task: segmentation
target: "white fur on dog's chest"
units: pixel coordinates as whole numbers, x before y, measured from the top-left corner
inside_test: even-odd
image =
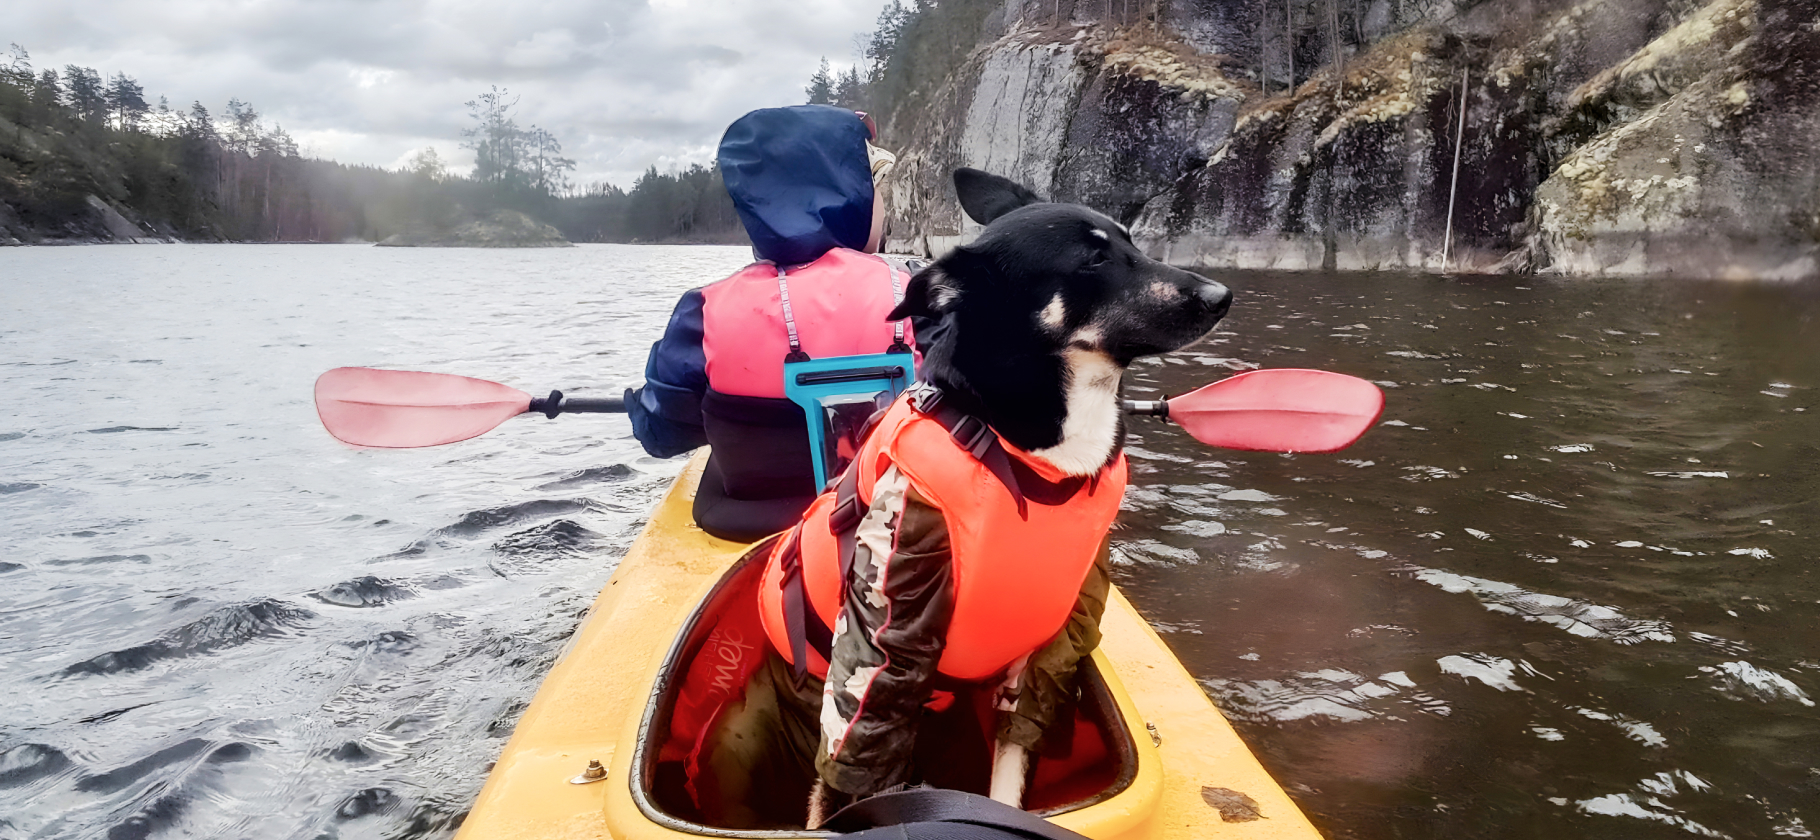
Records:
[[[1108,355],[1096,350],[1070,348],[1062,351],[1066,369],[1066,410],[1060,442],[1055,446],[1030,452],[1070,475],[1090,475],[1098,472],[1111,455],[1117,432],[1120,408],[1118,387],[1123,371]]]

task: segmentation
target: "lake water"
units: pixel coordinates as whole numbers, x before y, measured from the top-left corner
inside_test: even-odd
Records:
[[[1226,273],[1236,305],[1218,333],[1129,377],[1131,397],[1175,393],[1252,366],[1328,368],[1379,381],[1389,397],[1383,425],[1343,454],[1288,456],[1208,450],[1150,420],[1134,420],[1133,483],[1117,533],[1118,580],[1310,815],[1332,837],[1812,837],[1820,816],[1820,591],[1810,539],[1820,526],[1820,290],[1696,282]],[[540,390],[607,395],[634,381],[678,294],[744,264],[744,248],[601,246],[526,252],[318,246],[114,246],[0,251],[0,838],[197,836],[330,838],[444,836],[457,825],[515,719],[681,463],[644,457],[621,417],[521,418],[478,440],[426,451],[355,451],[322,433],[309,402],[313,377],[341,364],[455,372]]]

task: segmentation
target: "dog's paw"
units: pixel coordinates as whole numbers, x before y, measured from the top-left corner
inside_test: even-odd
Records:
[[[990,798],[1013,807],[1021,808],[1025,787],[1025,779],[1028,769],[1028,754],[1023,746],[1006,741],[1000,741],[997,746],[992,769],[989,792]]]

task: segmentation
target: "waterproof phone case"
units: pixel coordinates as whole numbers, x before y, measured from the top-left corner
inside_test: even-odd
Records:
[[[784,366],[785,395],[804,409],[818,492],[834,476],[840,474],[857,454],[866,422],[876,412],[885,408],[915,380],[914,357],[908,353],[898,352],[786,362]]]

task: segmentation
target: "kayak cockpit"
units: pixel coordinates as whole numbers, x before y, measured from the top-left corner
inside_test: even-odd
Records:
[[[764,568],[767,542],[753,548],[725,572],[683,623],[662,664],[644,710],[631,764],[632,798],[647,819],[672,831],[719,837],[803,837],[800,818],[791,826],[751,829],[715,825],[695,800],[699,792],[691,789],[691,753],[705,725],[704,697],[724,696],[736,681],[743,685],[726,642],[769,646],[762,633],[729,629],[740,613],[751,608]],[[1024,803],[1026,809],[1046,817],[1078,810],[1111,799],[1130,787],[1138,774],[1138,750],[1114,694],[1092,658],[1081,661],[1079,701],[1067,712],[1073,723],[1061,745],[1033,761]],[[990,745],[977,751],[978,768],[939,769],[941,777],[980,779],[976,793],[983,793],[990,762]],[[781,786],[796,791],[805,811],[811,778],[807,774]],[[983,701],[975,703],[983,715],[991,715]]]

